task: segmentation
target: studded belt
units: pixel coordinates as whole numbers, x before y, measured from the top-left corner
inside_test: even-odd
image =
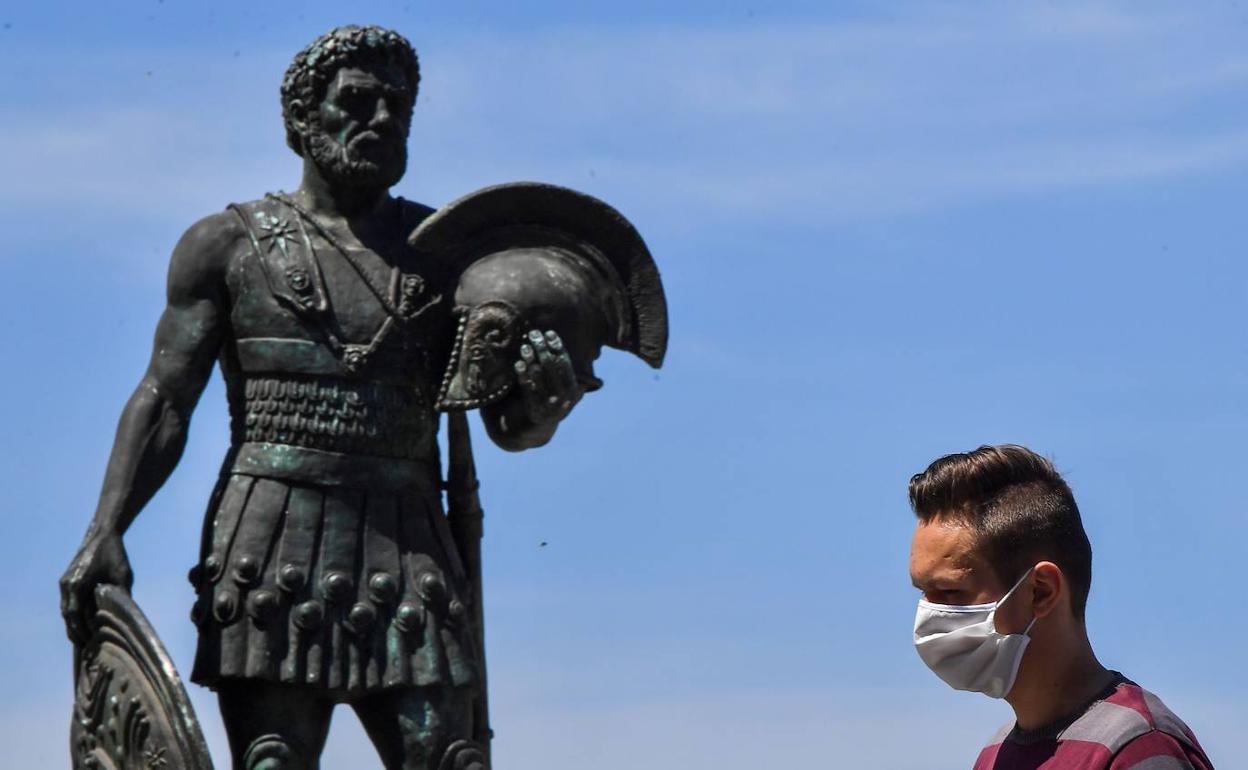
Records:
[[[427,494],[435,494],[439,486],[439,470],[430,463],[407,459],[344,454],[291,445],[247,441],[238,448],[231,472],[262,477],[327,486],[343,486],[393,491],[410,487],[417,487]]]

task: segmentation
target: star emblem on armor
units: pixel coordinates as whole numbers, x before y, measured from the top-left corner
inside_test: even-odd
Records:
[[[275,216],[266,212],[259,212],[255,215],[259,226],[264,234],[259,236],[258,241],[267,242],[269,252],[276,245],[285,257],[289,257],[287,241],[293,238],[297,232],[296,226],[289,220]]]

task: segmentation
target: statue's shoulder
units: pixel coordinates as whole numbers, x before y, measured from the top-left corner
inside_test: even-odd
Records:
[[[208,215],[195,222],[185,231],[180,242],[192,247],[198,252],[219,252],[248,239],[248,234],[238,213],[233,210],[236,204],[231,204],[228,208]]]
[[[397,199],[402,212],[404,235],[408,235],[437,210],[419,202],[412,201],[399,197]]]
[[[408,200],[401,197],[397,199],[401,207],[402,215],[402,237],[410,242],[410,237],[437,209],[424,204]],[[421,255],[423,272],[430,273],[444,281],[454,281],[460,270],[460,266],[451,261],[448,256],[440,253]]]
[[[173,251],[170,262],[170,290],[180,289],[199,296],[209,287],[218,287],[230,268],[231,262],[240,251],[240,246],[247,244],[249,236],[239,216],[228,208],[204,217],[192,224],[182,235]]]

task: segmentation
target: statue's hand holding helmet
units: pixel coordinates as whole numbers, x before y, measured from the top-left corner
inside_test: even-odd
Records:
[[[513,365],[528,417],[533,423],[547,423],[564,419],[585,391],[578,383],[572,361],[558,333],[553,330],[541,331],[533,328],[526,336],[526,340],[520,347],[520,357]]]

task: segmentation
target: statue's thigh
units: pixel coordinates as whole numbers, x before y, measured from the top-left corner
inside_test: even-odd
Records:
[[[386,770],[437,770],[442,755],[450,744],[472,736],[471,698],[466,691],[454,688],[425,687],[389,691],[366,697],[352,704],[367,733],[378,751]]]
[[[334,702],[312,695],[305,689],[259,681],[240,680],[221,684],[218,688],[219,704],[230,745],[234,770],[318,770],[320,755],[325,743]]]

